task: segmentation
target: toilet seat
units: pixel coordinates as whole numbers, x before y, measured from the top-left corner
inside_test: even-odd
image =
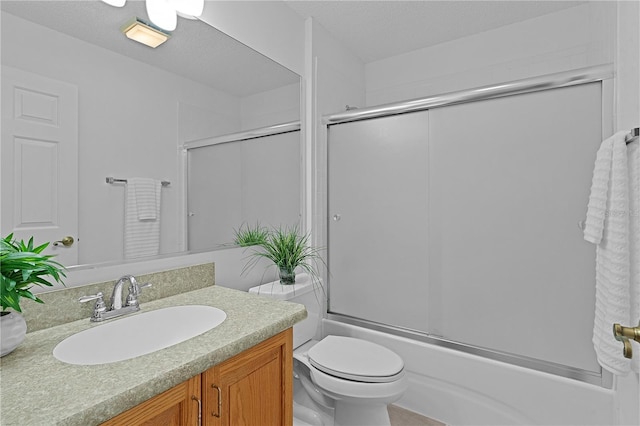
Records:
[[[392,351],[378,344],[364,340],[350,337],[329,335],[309,349],[307,356],[311,365],[326,374],[346,380],[367,383],[388,383],[396,381],[404,375],[404,363],[401,357]]]

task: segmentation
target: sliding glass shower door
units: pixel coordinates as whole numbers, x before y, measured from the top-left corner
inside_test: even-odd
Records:
[[[423,336],[503,355],[521,365],[543,365],[598,376],[600,371],[591,342],[594,313],[595,273],[594,247],[583,240],[579,223],[584,219],[595,155],[602,137],[602,86],[600,82],[434,108],[428,111],[329,125],[328,138],[330,313]]]
[[[189,149],[188,154],[188,249],[193,251],[216,248],[233,243],[236,230],[243,226],[285,227],[299,225],[301,205],[300,188],[300,131],[293,131],[248,139],[231,140]]]
[[[428,111],[333,126],[330,129],[330,144],[328,148],[329,174],[329,230],[330,308],[332,312],[411,329],[426,331],[427,309],[427,231],[428,153],[426,141],[428,137]]]

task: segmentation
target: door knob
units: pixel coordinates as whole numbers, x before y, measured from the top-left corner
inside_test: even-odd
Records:
[[[624,327],[617,323],[613,325],[613,333],[615,338],[623,343],[623,354],[625,358],[631,359],[633,354],[632,353],[632,346],[629,340],[630,339],[640,343],[640,322],[637,327]]]
[[[56,241],[52,244],[55,246],[59,246],[61,244],[66,247],[72,246],[75,240],[72,236],[65,236],[65,237],[58,241]]]

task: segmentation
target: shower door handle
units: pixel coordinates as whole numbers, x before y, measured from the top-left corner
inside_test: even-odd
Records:
[[[640,343],[640,321],[637,327],[624,327],[617,323],[613,325],[613,333],[615,338],[623,343],[623,354],[625,358],[631,359],[633,355],[630,339]]]

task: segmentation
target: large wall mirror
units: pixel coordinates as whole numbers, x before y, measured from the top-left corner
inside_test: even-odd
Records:
[[[144,1],[129,1],[120,9],[98,1],[2,1],[2,85],[3,119],[2,233],[28,237],[41,228],[51,233],[43,241],[57,241],[70,234],[77,240],[70,248],[60,244],[51,248],[65,266],[123,261],[126,182],[106,183],[107,176],[122,180],[145,177],[169,182],[161,188],[160,255],[175,254],[189,249],[188,235],[202,237],[206,233],[187,229],[189,211],[203,197],[211,210],[197,216],[201,229],[208,230],[224,217],[223,230],[197,240],[197,250],[224,248],[234,227],[274,214],[259,209],[275,199],[265,191],[278,185],[278,167],[269,167],[271,161],[284,156],[268,148],[269,138],[237,143],[230,138],[222,143],[203,144],[202,148],[186,150],[185,146],[231,134],[244,134],[249,130],[300,121],[300,80],[299,76],[203,22],[180,17],[168,41],[154,49],[125,38],[120,26],[135,17],[148,22]],[[286,145],[295,149],[287,155],[287,183],[278,190],[292,193],[293,200],[300,200],[299,131]],[[75,145],[67,152],[61,144],[50,142],[47,131],[76,121]],[[219,175],[191,188],[187,183],[191,162],[201,170],[217,170]],[[288,206],[292,220],[300,216],[300,202],[275,201]],[[253,201],[249,214],[230,203],[235,199],[239,202]],[[68,231],[58,225],[65,219],[77,228]],[[261,174],[273,182],[263,192]],[[55,163],[55,158],[74,160],[75,164]],[[78,194],[76,200],[67,201],[70,195]],[[259,186],[246,187],[247,180]],[[35,213],[25,213],[30,207]],[[31,134],[28,127],[37,129]]]

